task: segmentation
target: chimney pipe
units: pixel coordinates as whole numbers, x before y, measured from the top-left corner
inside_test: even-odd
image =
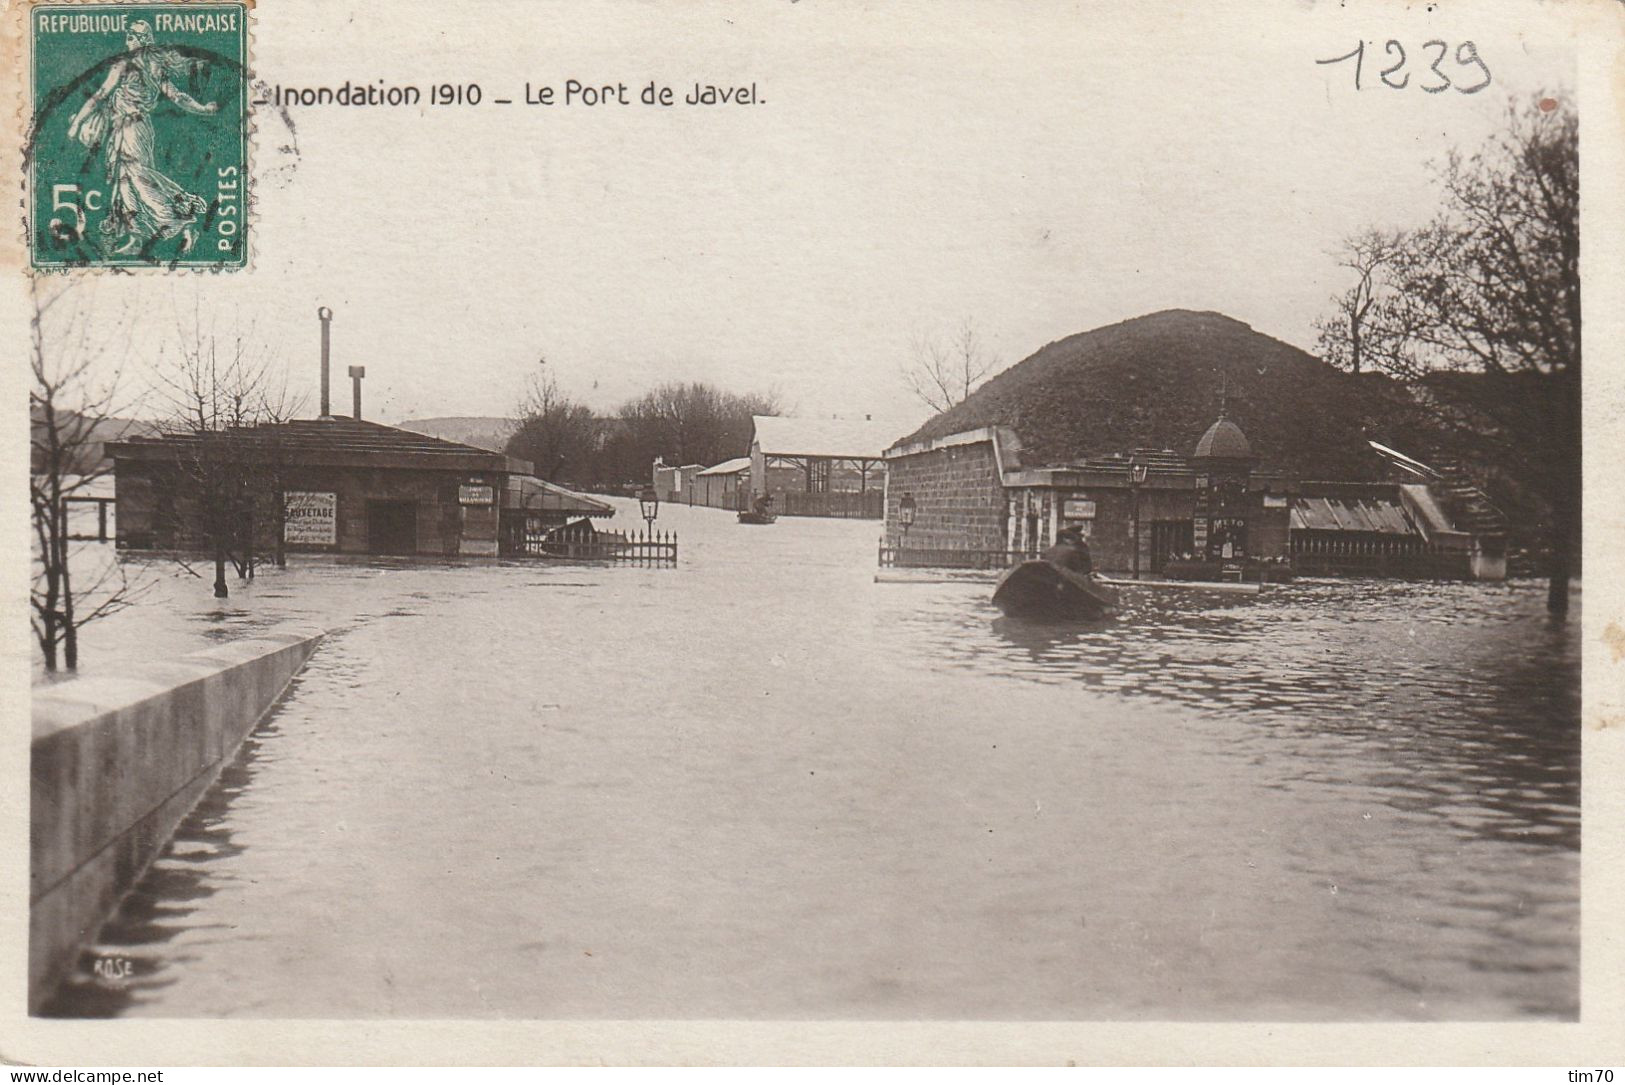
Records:
[[[353,418],[358,421],[362,419],[361,396],[361,381],[366,374],[365,366],[348,366],[348,375],[352,378],[353,390]]]
[[[321,322],[321,377],[320,400],[320,418],[326,419],[331,417],[330,389],[330,325],[333,311],[324,306],[318,309],[318,315]]]

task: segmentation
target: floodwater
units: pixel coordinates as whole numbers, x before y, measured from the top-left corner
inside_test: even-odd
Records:
[[[1395,1020],[1577,1017],[1579,948],[1579,631],[1546,624],[1542,586],[1311,581],[1248,596],[1133,591],[1123,613],[1093,626],[1027,627],[998,617],[986,582],[875,583],[875,522],[785,519],[751,528],[716,510],[663,508],[660,525],[680,532],[678,569],[528,564],[307,563],[265,575],[218,607],[203,581],[163,576],[145,605],[86,630],[88,670],[294,619],[321,622],[333,632],[101,938],[52,1012],[151,1016]],[[127,980],[91,976],[97,954],[131,972]]]

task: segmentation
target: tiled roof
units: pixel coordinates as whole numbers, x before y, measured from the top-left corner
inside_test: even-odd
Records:
[[[347,416],[250,426],[227,431],[238,448],[262,450],[292,463],[308,464],[365,465],[370,462],[391,466],[406,466],[501,472],[529,471],[531,465],[496,452]],[[203,440],[199,434],[181,432],[155,437],[142,437],[109,445],[108,453],[116,458],[165,458]]]
[[[1142,448],[1128,454],[1118,452],[1089,458],[1076,465],[1092,470],[1120,470],[1126,474],[1132,464],[1145,464],[1150,474],[1191,473],[1192,468],[1188,457],[1167,449],[1148,449]]]

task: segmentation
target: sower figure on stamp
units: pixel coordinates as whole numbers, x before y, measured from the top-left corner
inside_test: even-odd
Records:
[[[69,125],[68,135],[85,146],[104,150],[111,193],[106,215],[99,227],[104,248],[121,254],[137,251],[149,240],[163,240],[183,234],[181,252],[189,252],[196,240],[196,220],[207,208],[206,200],[187,191],[156,168],[152,114],[161,94],[189,114],[210,115],[218,112],[218,103],[200,103],[175,86],[169,77],[182,63],[173,51],[156,49],[151,28],[144,20],[131,23],[126,39],[128,54],[114,61],[103,84],[81,107]]]

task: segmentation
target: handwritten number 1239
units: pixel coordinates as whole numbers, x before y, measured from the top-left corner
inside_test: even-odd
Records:
[[[1429,53],[1433,55],[1424,72],[1419,74],[1416,85],[1426,93],[1440,93],[1453,87],[1460,93],[1473,94],[1485,89],[1492,81],[1491,73],[1472,41],[1462,41],[1454,51],[1454,65],[1469,72],[1476,68],[1480,78],[1475,82],[1454,82],[1441,66],[1451,54],[1449,44],[1436,38],[1421,45],[1425,61]],[[1382,83],[1393,89],[1402,90],[1411,85],[1412,72],[1406,70],[1408,59],[1403,43],[1390,39],[1384,45],[1384,62],[1388,65],[1380,69],[1379,77]],[[1366,58],[1366,42],[1362,40],[1355,49],[1341,56],[1316,61],[1317,64],[1334,64],[1354,60],[1355,90],[1361,90]],[[1460,78],[1464,73],[1458,69],[1456,74]]]

